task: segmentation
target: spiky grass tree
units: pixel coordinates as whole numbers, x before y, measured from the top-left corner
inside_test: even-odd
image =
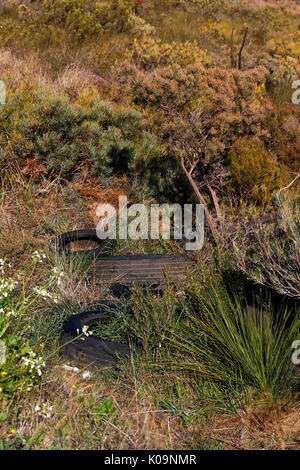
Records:
[[[291,386],[293,379],[292,344],[295,339],[299,338],[300,330],[300,310],[295,303],[293,307],[283,304],[274,308],[271,301],[263,306],[256,303],[250,305],[238,294],[230,292],[221,281],[215,278],[211,280],[205,289],[192,289],[187,304],[187,312],[188,320],[184,328],[184,335],[177,336],[172,342],[178,350],[184,351],[183,361],[180,367],[189,370],[198,372],[200,377],[210,379],[219,382],[238,382],[243,387],[252,387],[259,392],[274,395],[280,394]]]

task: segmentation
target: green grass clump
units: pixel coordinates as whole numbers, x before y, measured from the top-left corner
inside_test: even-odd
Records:
[[[193,289],[187,305],[188,321],[185,326],[185,336],[173,341],[176,347],[188,354],[189,359],[183,361],[182,367],[190,370],[197,371],[200,376],[218,382],[224,382],[229,381],[239,383],[246,387],[252,387],[260,394],[272,394],[276,395],[290,390],[292,384],[293,364],[291,358],[291,346],[295,338],[299,337],[300,327],[300,313],[299,306],[290,307],[285,304],[275,308],[271,301],[263,306],[255,302],[250,306],[241,295],[228,291],[216,275],[204,289]]]

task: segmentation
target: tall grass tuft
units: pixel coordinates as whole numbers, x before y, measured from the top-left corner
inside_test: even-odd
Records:
[[[300,331],[300,311],[296,304],[292,307],[285,305],[274,307],[271,300],[264,307],[256,302],[251,306],[239,295],[229,292],[221,282],[214,280],[203,290],[192,289],[192,294],[189,298],[187,309],[188,320],[185,326],[184,335],[171,340],[176,347],[188,354],[189,359],[180,366],[197,372],[204,378],[216,381],[241,383],[242,386],[251,387],[264,394],[276,395],[289,388],[292,384],[293,368],[291,357],[291,346],[293,341],[299,337]]]

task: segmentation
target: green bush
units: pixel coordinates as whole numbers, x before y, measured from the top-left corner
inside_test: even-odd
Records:
[[[241,196],[248,200],[252,198],[265,203],[269,200],[271,194],[274,190],[279,188],[281,184],[280,168],[269,153],[267,152],[263,143],[260,139],[254,138],[241,138],[236,141],[231,148],[228,154],[229,166],[231,171],[232,183],[237,184],[241,192]]]
[[[127,25],[128,19],[134,5],[132,0],[121,1],[117,0],[111,2],[90,0],[88,3],[81,0],[45,0],[36,8],[34,6],[27,6],[22,15],[16,6],[1,12],[4,20],[2,32],[5,43],[15,43],[19,41],[33,48],[46,48],[56,46],[60,46],[65,43],[78,45],[84,42],[90,42],[101,37],[107,32],[114,33],[119,33],[123,32]]]
[[[213,63],[205,51],[198,46],[197,41],[192,42],[188,41],[181,43],[174,42],[172,43],[164,43],[152,37],[147,36],[133,40],[133,44],[126,51],[124,57],[146,70],[155,68],[161,66],[165,66],[174,64],[178,64],[184,66],[195,63],[202,63],[207,65]]]
[[[101,101],[97,94],[93,96],[82,94],[76,103],[72,104],[66,96],[53,96],[45,89],[33,86],[29,87],[25,85],[16,90],[9,96],[1,126],[3,131],[0,138],[2,144],[0,160],[2,167],[9,161],[15,160],[21,163],[26,159],[36,158],[42,162],[49,173],[59,174],[68,179],[81,176],[81,166],[83,161],[88,168],[88,172],[101,178],[108,176],[113,172],[120,176],[128,175],[133,180],[138,179],[144,184],[159,191],[157,176],[158,172],[172,173],[172,168],[167,168],[164,162],[164,148],[159,142],[156,136],[147,130],[147,124],[139,112],[124,108],[118,108],[105,101]]]

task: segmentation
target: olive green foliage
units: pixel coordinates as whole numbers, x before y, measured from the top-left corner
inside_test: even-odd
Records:
[[[142,177],[143,181],[150,183],[153,177],[152,168],[159,169],[159,161],[163,160],[164,151],[159,145],[157,137],[146,129],[146,125],[140,113],[132,109],[121,108],[117,109],[112,105],[95,97],[80,95],[77,103],[71,104],[69,99],[65,96],[52,96],[46,89],[31,87],[26,83],[11,94],[8,99],[1,125],[5,132],[1,134],[2,143],[1,150],[1,161],[2,166],[13,159],[19,161],[30,158],[36,158],[45,165],[46,171],[56,174],[60,173],[65,178],[72,179],[81,170],[81,166],[84,161],[88,168],[89,174],[94,174],[101,178],[109,175],[113,172],[119,176],[130,175],[134,178]]]
[[[300,149],[300,106],[291,103],[293,80],[299,80],[300,6],[293,0],[11,0],[0,1],[0,79],[6,84],[7,104],[0,107],[0,248],[12,266],[0,259],[0,348],[5,346],[6,362],[0,359],[0,449],[142,449],[263,448],[295,448],[300,445],[297,430],[299,405],[294,403],[292,345],[299,337],[299,202],[296,198]],[[163,294],[133,288],[130,298],[121,300],[127,311],[116,309],[110,324],[97,326],[92,332],[103,339],[125,342],[134,345],[131,359],[100,373],[79,359],[73,365],[61,353],[61,329],[66,316],[92,307],[94,299],[113,298],[114,291],[78,258],[45,256],[38,249],[52,246],[50,242],[57,233],[95,225],[94,205],[107,199],[114,205],[121,190],[132,200],[188,203],[196,200],[181,163],[194,169],[192,175],[221,236],[223,247],[214,249],[207,235],[205,249],[190,256],[193,261],[187,282],[164,287]],[[172,243],[136,241],[116,244],[114,254],[155,253],[181,250]],[[273,295],[262,303],[261,293],[266,290]],[[259,216],[268,214],[267,223],[259,223]],[[247,224],[254,216],[258,223]]]
[[[151,145],[147,140],[146,151],[140,141],[141,126],[135,122],[130,135],[139,149],[128,148],[128,136],[110,129],[105,140],[97,134],[92,138],[82,134],[82,111],[73,113],[68,105],[58,117],[57,129],[63,128],[62,120],[80,128],[76,144],[70,136],[56,147],[53,131],[55,112],[47,135],[38,135],[32,152],[49,153],[48,168],[72,169],[78,160],[91,156],[95,166],[103,171],[108,152],[109,168],[119,166],[120,152],[123,151],[121,170],[127,166],[125,159],[135,162],[127,168],[139,174],[139,160],[143,165],[151,160],[151,172],[146,171],[146,180],[151,179],[156,193],[186,195],[178,156],[200,160],[195,172],[199,185],[205,178],[223,188],[225,182],[231,182],[223,195],[236,201],[247,197],[252,202],[265,204],[270,194],[289,178],[289,172],[297,166],[299,150],[299,108],[291,104],[291,83],[298,77],[297,52],[300,42],[296,8],[264,3],[258,6],[244,0],[238,3],[232,0],[157,1],[118,1],[46,0],[41,3],[26,3],[27,7],[22,13],[15,3],[9,1],[0,10],[2,43],[22,50],[35,49],[55,74],[70,62],[79,60],[90,70],[104,75],[105,97],[126,104],[129,109],[141,111],[149,123],[142,128],[152,132]],[[241,152],[241,142],[252,142],[253,136],[260,142],[252,147],[253,160],[258,161],[257,151],[263,155],[256,172],[253,164],[249,176],[246,168],[239,168],[246,160],[245,153]],[[247,23],[248,33],[241,57],[241,70],[238,70],[238,55]],[[161,158],[148,159],[149,147],[154,154],[159,140]],[[120,149],[108,150],[108,138],[116,145]],[[78,143],[80,134],[87,148]],[[232,173],[232,178],[225,181],[223,176]],[[153,169],[157,173],[156,181],[152,174]],[[30,143],[26,139],[25,150]]]
[[[3,11],[3,28],[6,34],[5,39],[5,44],[14,43],[17,41],[23,41],[32,48],[60,46],[66,43],[80,44],[80,43],[94,40],[101,37],[107,32],[113,32],[117,33],[123,31],[134,2],[130,0],[126,1],[121,1],[115,0],[111,2],[95,1],[91,0],[87,2],[80,0],[44,0],[39,6],[29,5],[20,15],[20,9],[13,5]]]
[[[233,145],[228,155],[233,183],[238,184],[238,187],[243,189],[244,193],[242,196],[247,199],[252,197],[263,202],[267,202],[270,197],[270,193],[275,189],[279,187],[281,182],[280,175],[280,169],[278,165],[266,150],[265,146],[261,140],[256,138],[242,138],[237,140]]]
[[[55,301],[56,297],[50,290],[53,285],[53,275],[48,282],[32,291],[28,293],[28,285],[36,269],[36,265],[42,258],[42,254],[35,252],[34,259],[27,269],[19,272],[17,276],[10,276],[9,270],[12,266],[4,260],[0,258],[0,330],[1,352],[5,353],[0,362],[0,395],[6,394],[11,395],[32,390],[35,387],[40,385],[40,378],[42,374],[45,363],[43,356],[43,346],[38,344],[33,346],[26,338],[26,334],[30,328],[30,316],[34,310],[41,304],[40,298],[47,298]]]
[[[161,349],[166,345],[168,336],[179,328],[183,309],[178,308],[175,293],[173,288],[169,286],[165,289],[161,298],[148,291],[141,289],[134,289],[132,297],[133,303],[133,312],[132,316],[128,321],[129,332],[142,351],[147,355],[159,355]]]

